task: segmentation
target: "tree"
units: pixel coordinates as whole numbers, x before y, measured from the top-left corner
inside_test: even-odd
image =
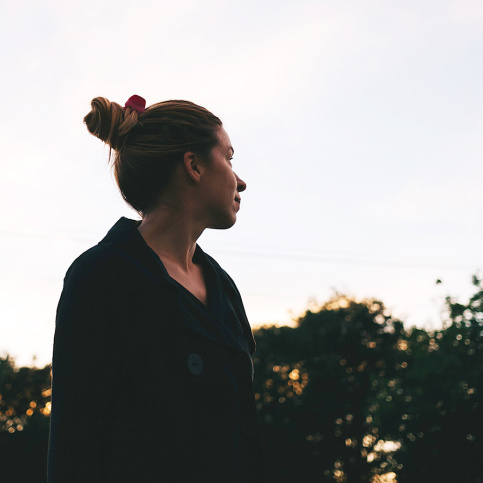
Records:
[[[405,355],[405,366],[396,382],[397,389],[394,399],[379,411],[380,424],[386,429],[387,437],[401,441],[401,449],[396,453],[398,464],[398,482],[452,481],[478,483],[483,481],[481,458],[483,451],[483,292],[479,278],[474,277],[473,281],[476,291],[466,304],[461,304],[449,297],[445,300],[450,324],[445,329],[429,332],[416,329],[409,331],[407,339],[402,348]]]
[[[27,367],[17,368],[7,355],[4,359],[0,358],[0,452],[3,463],[0,468],[0,481],[14,481],[18,483],[42,483],[46,481],[47,448],[49,428],[50,402],[50,365],[40,369]]]
[[[298,319],[296,327],[265,327],[255,331],[257,346],[254,384],[271,480],[282,483],[297,478],[303,481],[334,481],[346,482],[379,481],[378,476],[392,474],[399,483],[436,481],[483,482],[483,474],[480,456],[483,452],[483,292],[480,279],[474,277],[475,294],[464,305],[447,297],[448,325],[440,330],[404,329],[402,322],[393,319],[380,301],[370,300],[359,302],[337,295],[315,311],[308,311]]]
[[[374,413],[379,407],[372,402],[379,387],[374,383],[375,377],[392,377],[397,371],[393,348],[403,331],[402,323],[389,316],[381,301],[371,300],[357,302],[342,296],[335,296],[316,312],[308,311],[298,319],[296,328],[267,327],[256,331],[257,349],[255,361],[255,388],[269,468],[273,481],[288,481],[294,478],[323,481],[369,481],[374,474],[387,472],[391,465],[387,453],[376,449],[380,429],[374,425]]]

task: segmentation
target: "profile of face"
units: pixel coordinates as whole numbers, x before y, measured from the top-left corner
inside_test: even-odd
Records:
[[[240,193],[246,189],[246,183],[241,179],[237,175],[233,170],[231,161],[233,157],[234,151],[229,137],[225,130],[220,126],[217,132],[218,142],[211,150],[209,158],[204,166],[202,181],[201,185],[203,202],[208,218],[208,228],[221,229],[227,229],[234,225],[240,206],[241,198]]]

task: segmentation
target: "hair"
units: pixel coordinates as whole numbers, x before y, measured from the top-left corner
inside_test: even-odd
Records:
[[[129,107],[125,108],[102,97],[95,97],[91,103],[91,111],[83,118],[89,132],[110,146],[109,160],[112,161],[112,151],[114,151],[113,167],[117,184],[124,200],[142,216],[154,208],[159,196],[170,180],[178,163],[183,159],[184,153],[190,151],[207,158],[212,148],[218,143],[217,131],[222,124],[219,118],[206,109],[191,102],[182,100],[173,100],[161,102],[148,107],[145,111],[140,113]]]

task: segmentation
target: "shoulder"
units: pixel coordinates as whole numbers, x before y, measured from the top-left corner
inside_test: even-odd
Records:
[[[118,251],[111,245],[97,245],[84,252],[74,260],[68,269],[63,283],[73,282],[71,281],[83,282],[91,284],[103,280],[116,278],[117,266],[117,261],[119,258]]]
[[[68,307],[83,307],[82,311],[92,308],[104,306],[111,307],[117,304],[125,292],[125,277],[120,276],[123,271],[122,257],[117,247],[110,245],[96,245],[83,253],[74,260],[68,269],[64,278],[61,298],[59,302],[59,310]]]

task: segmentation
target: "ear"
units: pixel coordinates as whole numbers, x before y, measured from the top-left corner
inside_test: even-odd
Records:
[[[183,161],[186,172],[189,178],[196,183],[200,181],[202,169],[200,157],[196,154],[192,152],[186,152],[183,157]]]

